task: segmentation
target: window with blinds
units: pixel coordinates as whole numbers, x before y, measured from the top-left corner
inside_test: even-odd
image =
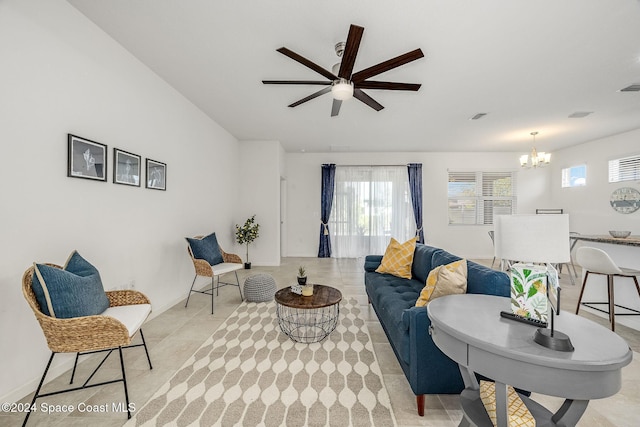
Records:
[[[448,216],[450,225],[489,225],[494,224],[494,215],[512,214],[516,213],[516,172],[450,172],[448,174]]]
[[[640,180],[640,155],[635,155],[633,156],[611,160],[609,162],[609,183],[612,183],[624,181],[631,181]]]

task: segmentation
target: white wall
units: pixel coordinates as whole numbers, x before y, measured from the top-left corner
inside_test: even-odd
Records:
[[[193,274],[193,267],[186,253],[185,236],[216,231],[223,246],[233,245],[237,202],[239,194],[239,143],[63,0],[5,0],[0,3],[0,137],[2,165],[0,169],[0,239],[2,251],[0,258],[0,345],[1,351],[0,395],[3,401],[13,401],[33,391],[50,354],[42,333],[21,292],[21,275],[34,261],[64,263],[71,251],[76,249],[99,269],[106,289],[120,288],[134,279],[136,288],[150,296],[156,314],[186,296]],[[112,184],[113,147],[167,163],[167,192]],[[108,145],[108,183],[67,177],[67,133],[73,133]]]
[[[571,230],[585,234],[608,234],[608,230],[629,230],[636,235],[640,234],[640,211],[630,214],[620,214],[613,210],[609,203],[610,195],[615,189],[623,187],[632,187],[640,191],[640,181],[630,181],[618,183],[608,183],[608,160],[640,154],[640,130],[635,130],[614,136],[589,142],[554,153],[552,160],[552,197],[556,202],[556,207],[564,208],[566,213],[570,213],[570,222]],[[582,164],[587,164],[587,185],[583,187],[567,188],[561,188],[561,169]]]
[[[253,265],[280,266],[280,189],[282,153],[281,144],[277,141],[241,141],[240,146],[240,195],[238,204],[236,224],[243,225],[245,220],[255,214],[256,222],[260,224],[259,237],[249,247],[249,258]],[[246,261],[246,246],[235,243],[236,252]]]
[[[288,202],[288,256],[315,257],[318,251],[320,219],[321,164],[334,163],[338,165],[402,165],[412,162],[423,163],[423,223],[426,242],[431,245],[444,248],[458,255],[473,258],[493,258],[493,248],[487,232],[492,226],[448,226],[447,195],[448,170],[499,170],[504,171],[519,170],[518,182],[518,213],[535,213],[535,208],[549,207],[549,169],[520,170],[517,153],[311,153],[290,153],[286,155]]]

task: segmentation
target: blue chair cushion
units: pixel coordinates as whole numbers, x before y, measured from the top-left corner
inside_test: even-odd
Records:
[[[197,259],[204,259],[211,265],[216,265],[224,262],[222,254],[220,251],[215,232],[201,239],[193,238],[186,238],[189,244],[194,257]]]
[[[102,314],[109,306],[109,300],[104,290],[99,273],[96,268],[82,257],[78,252],[73,251],[63,269],[34,263],[34,273],[32,281],[32,288],[42,312],[49,316],[59,318],[70,318]]]

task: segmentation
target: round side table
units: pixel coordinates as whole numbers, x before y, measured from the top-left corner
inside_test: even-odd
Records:
[[[293,293],[289,287],[278,290],[275,295],[277,319],[282,332],[294,341],[304,343],[319,342],[328,336],[336,327],[339,316],[339,304],[342,298],[341,291],[329,286],[314,284],[314,291],[312,296],[304,296]]]

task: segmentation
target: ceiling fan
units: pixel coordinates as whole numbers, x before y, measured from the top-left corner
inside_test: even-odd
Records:
[[[337,43],[336,48],[337,55],[342,58],[341,62],[335,65],[331,72],[285,47],[278,48],[277,51],[307,67],[327,78],[327,81],[292,80],[262,80],[263,84],[322,85],[326,87],[289,105],[289,107],[294,107],[332,91],[333,101],[331,117],[338,115],[343,101],[354,97],[377,111],[385,108],[361,89],[372,89],[418,91],[422,84],[379,81],[367,80],[370,78],[418,59],[425,57],[421,49],[417,49],[357,72],[353,74],[353,69],[364,30],[363,27],[351,24],[346,43]]]

